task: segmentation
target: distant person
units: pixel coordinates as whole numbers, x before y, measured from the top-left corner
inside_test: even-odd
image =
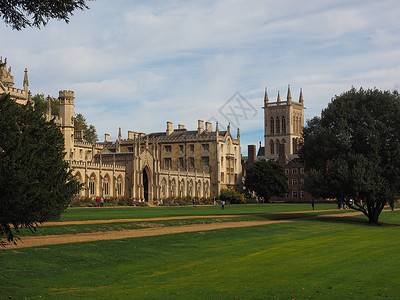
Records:
[[[313,211],[315,207],[313,206],[315,206],[315,202],[313,197],[312,199],[312,209]]]
[[[196,207],[196,198],[193,198],[192,203],[193,201],[193,207]]]
[[[100,199],[97,195],[96,200],[96,206],[99,207]]]
[[[225,202],[223,199],[221,203],[222,207],[221,205],[221,210],[224,210]]]
[[[104,205],[104,200],[102,196],[100,199],[100,206],[103,207]]]
[[[214,203],[213,201],[214,205],[218,204],[216,202],[215,195],[214,197]]]

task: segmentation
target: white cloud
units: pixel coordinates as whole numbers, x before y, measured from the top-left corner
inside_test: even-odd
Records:
[[[286,96],[287,84],[291,84],[293,97],[297,99],[299,90],[303,88],[307,119],[320,113],[333,96],[349,89],[352,85],[385,89],[399,88],[400,44],[398,37],[400,29],[397,13],[400,4],[394,0],[376,1],[348,0],[299,2],[294,0],[272,1],[257,0],[185,1],[159,1],[143,2],[98,0],[90,3],[91,10],[76,13],[69,25],[52,20],[43,30],[28,29],[18,32],[0,26],[1,56],[6,56],[13,70],[17,87],[22,84],[24,67],[29,69],[30,87],[35,94],[41,92],[56,96],[59,90],[74,89],[76,97],[76,110],[83,113],[97,128],[101,136],[106,132],[116,136],[118,130],[163,131],[167,120],[185,124],[188,129],[197,129],[197,119],[207,120],[212,117],[223,120],[218,110],[237,90],[260,110],[266,86],[272,99],[280,89],[282,98]],[[263,138],[262,111],[258,115],[241,123],[242,142],[255,144]]]

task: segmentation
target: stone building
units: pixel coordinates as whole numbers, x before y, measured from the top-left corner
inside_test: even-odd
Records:
[[[7,68],[7,58],[4,59],[4,63],[2,57],[0,57],[0,94],[10,94],[11,98],[15,100],[18,103],[22,104],[26,104],[30,98],[30,93],[28,90],[29,85],[28,78],[28,74],[27,69],[25,69],[23,85],[24,89],[19,89],[14,87],[14,77],[11,73],[11,67]]]
[[[304,102],[302,90],[300,90],[299,102],[292,101],[290,86],[288,88],[286,101],[281,101],[279,91],[276,102],[270,102],[268,97],[267,90],[265,90],[264,101],[264,114],[265,146],[261,147],[261,141],[256,155],[256,145],[248,145],[248,155],[243,161],[244,172],[255,162],[261,160],[273,160],[280,164],[288,177],[288,183],[289,193],[284,197],[273,197],[270,201],[305,202],[310,202],[312,199],[311,195],[305,191],[304,186],[305,173],[303,164],[299,161],[298,152],[302,143],[302,133],[304,126]]]
[[[265,89],[264,102],[264,119],[265,157],[268,159],[278,159],[279,151],[279,145],[284,144],[286,148],[286,152],[289,157],[295,157],[297,152],[298,152],[302,137],[302,130],[304,126],[304,103],[302,91],[301,89],[298,103],[292,100],[290,86],[288,86],[287,96],[286,101],[282,101],[280,95],[279,90],[276,102],[271,102],[268,96],[267,89]]]
[[[74,107],[75,97],[73,91],[59,91],[59,116],[52,116],[49,98],[45,117],[49,120],[53,119],[59,126],[64,136],[66,157],[75,177],[85,186],[80,192],[79,197],[92,198],[99,196],[106,198],[128,198],[134,200],[149,202],[154,202],[173,197],[217,197],[221,190],[227,188],[240,190],[242,181],[240,137],[239,129],[235,138],[231,135],[230,126],[224,131],[219,131],[218,122],[214,132],[211,123],[199,120],[197,130],[188,130],[182,125],[178,125],[178,129],[172,129],[172,122],[167,122],[166,131],[147,134],[129,131],[126,139],[122,139],[121,128],[115,142],[110,142],[110,134],[105,134],[104,142],[89,143],[83,139],[83,133],[74,129]],[[13,99],[23,104],[30,100],[30,94],[28,87],[27,71],[25,70],[24,90],[15,89],[11,69],[7,70],[5,64],[0,70],[0,94],[9,93]]]

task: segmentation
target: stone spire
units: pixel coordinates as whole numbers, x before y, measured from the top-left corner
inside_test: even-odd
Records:
[[[300,92],[299,103],[303,105],[304,105],[304,101],[303,96],[302,89],[301,87]]]
[[[50,120],[52,112],[51,109],[51,98],[49,95],[47,98],[47,111],[46,116],[47,114],[47,119]]]
[[[278,91],[277,102],[280,103],[281,101],[279,89]]]
[[[23,80],[24,91],[27,92],[28,90],[29,83],[28,80],[28,73],[27,68],[25,68],[24,75],[24,82]]]
[[[290,89],[290,85],[288,85],[287,98],[287,102],[289,105],[292,101],[292,98]]]
[[[269,101],[268,97],[267,88],[265,88],[264,103],[268,103]]]

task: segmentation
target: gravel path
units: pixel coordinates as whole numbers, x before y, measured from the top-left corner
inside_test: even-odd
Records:
[[[84,242],[104,240],[111,240],[129,238],[179,233],[190,232],[195,232],[220,229],[231,228],[247,227],[280,223],[286,223],[330,217],[340,217],[357,215],[362,214],[359,212],[349,212],[319,216],[313,216],[298,218],[279,220],[253,221],[231,222],[204,224],[198,224],[178,226],[157,227],[141,229],[101,232],[64,235],[30,236],[21,238],[17,245],[11,244],[7,245],[5,249],[11,249],[41,246],[59,244]],[[80,221],[44,223],[43,226],[65,225],[74,224],[86,224],[120,222],[145,221],[154,220],[188,219],[195,218],[225,218],[242,216],[246,215],[219,215],[217,216],[187,216],[177,217],[137,219],[103,220]],[[304,213],[313,211],[299,211],[291,213]],[[286,212],[274,214],[288,214]]]

